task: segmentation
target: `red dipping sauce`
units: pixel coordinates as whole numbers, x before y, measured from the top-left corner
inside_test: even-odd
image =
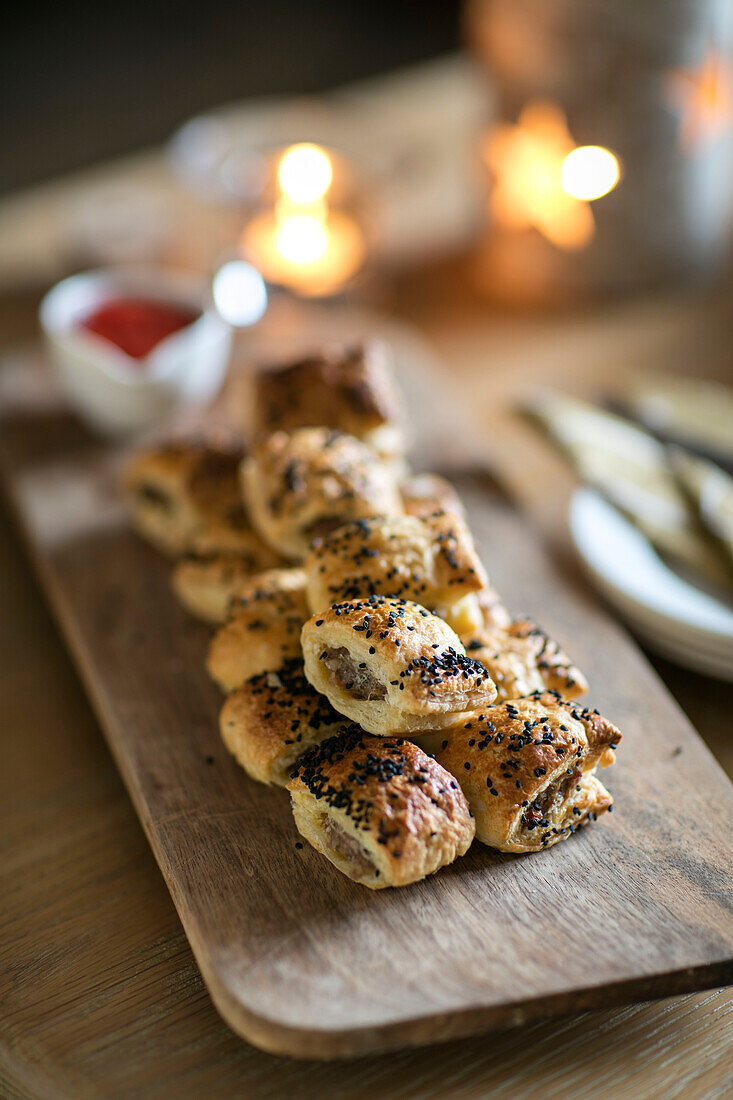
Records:
[[[141,359],[148,355],[153,348],[165,338],[195,321],[201,313],[182,306],[161,301],[129,298],[117,298],[104,301],[80,322],[80,327],[111,342],[132,358]]]

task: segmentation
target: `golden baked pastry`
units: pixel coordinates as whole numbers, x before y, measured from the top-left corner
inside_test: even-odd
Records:
[[[390,460],[403,453],[405,444],[402,403],[393,378],[389,351],[381,341],[372,341],[345,349],[328,349],[288,365],[258,373],[254,379],[252,437],[261,438],[280,430],[291,432],[302,427],[328,427],[358,437],[371,445],[382,457]]]
[[[417,746],[402,739],[373,737],[350,725],[339,734],[303,755],[289,786],[294,817],[299,832],[336,867],[353,880],[373,889],[415,883],[466,852],[472,842],[475,827],[466,801],[456,780]]]
[[[289,566],[285,568],[273,569],[249,576],[241,581],[232,594],[228,610],[230,616],[236,614],[240,609],[272,601],[276,607],[280,605],[278,601],[283,594],[292,594],[297,600],[297,607],[307,606],[300,602],[306,586],[306,574],[301,568]]]
[[[261,673],[245,681],[242,686],[227,696],[220,714],[220,732],[225,745],[249,775],[259,782],[286,787],[296,763],[306,750],[335,733],[343,724],[343,717],[333,710],[325,697],[314,690],[303,674],[302,661],[298,656],[276,670]]]
[[[490,704],[497,691],[485,667],[467,657],[458,636],[445,622],[416,603],[374,595],[361,600],[336,605],[313,616],[303,627],[301,638],[306,676],[316,689],[326,695],[334,708],[372,733],[384,735],[441,728],[461,720],[463,713]]]
[[[421,519],[415,516],[379,517],[354,521],[336,529],[312,546],[305,563],[308,601],[313,614],[335,603],[341,603],[373,594],[397,597],[417,602],[440,615],[458,632],[480,626],[482,618],[475,596],[488,582],[465,522],[457,516],[441,512]]]
[[[397,515],[402,509],[393,474],[370,447],[356,438],[327,428],[302,428],[290,435],[279,431],[263,442],[242,465],[242,481],[253,524],[271,547],[296,562],[304,559],[314,539],[353,519],[382,514]]]
[[[496,684],[499,700],[513,699],[547,689],[558,691],[565,699],[573,699],[585,693],[589,687],[585,677],[556,642],[530,619],[515,620],[505,627],[486,627],[464,642],[467,654],[485,666]]]
[[[458,493],[449,481],[439,475],[427,473],[418,473],[409,476],[400,481],[399,487],[404,510],[407,514],[425,518],[437,512],[445,512],[465,519],[465,509]]]
[[[172,572],[172,588],[184,607],[197,617],[209,622],[221,622],[226,618],[231,600],[240,589],[263,573],[282,563],[283,559],[262,542],[258,535],[251,532],[251,549],[246,553],[241,550],[237,553],[218,554],[207,557],[188,556],[177,563]]]
[[[475,595],[479,608],[479,612],[481,619],[481,628],[486,627],[508,627],[512,621],[510,614],[498,592],[492,586],[488,585]],[[462,633],[470,637],[470,633],[467,631]]]
[[[300,634],[302,626],[309,614],[304,589],[304,575],[298,570],[275,570],[257,578],[233,598],[231,616],[219,629],[212,639],[208,650],[207,669],[212,679],[226,692],[234,690],[258,673],[278,670],[286,661],[300,657]]]
[[[163,552],[174,557],[190,552],[199,555],[251,552],[254,536],[245,512],[238,482],[238,470],[242,456],[241,449],[196,441],[174,443],[136,453],[128,462],[123,473],[123,487],[133,523],[140,534]]]
[[[599,762],[603,768],[614,762],[614,750],[622,734],[598,713],[562,700],[556,692],[538,692],[526,698],[503,702],[477,712],[439,738],[433,735],[423,744],[436,751],[436,759],[458,779],[475,815],[477,839],[505,852],[529,852],[549,847],[575,832],[578,827],[611,807],[613,800],[593,773]]]

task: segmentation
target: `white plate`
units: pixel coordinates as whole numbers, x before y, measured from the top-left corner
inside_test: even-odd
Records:
[[[733,609],[684,580],[668,567],[634,526],[616,509],[592,489],[580,489],[573,495],[570,511],[571,535],[584,564],[601,591],[639,635],[653,648],[690,668],[727,679],[733,679]]]
[[[685,644],[702,654],[733,661],[733,643],[718,634],[704,631],[683,623],[677,618],[661,616],[630,600],[621,592],[609,584],[605,578],[594,573],[594,579],[597,586],[604,595],[621,613],[628,622],[633,620],[635,627],[647,634],[679,643],[682,638]]]

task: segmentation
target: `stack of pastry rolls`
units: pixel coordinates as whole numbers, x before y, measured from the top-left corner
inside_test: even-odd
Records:
[[[206,657],[207,671],[226,696],[220,714],[220,733],[230,752],[255,781],[288,788],[298,831],[340,871],[369,888],[408,885],[464,855],[475,838],[501,851],[523,853],[551,847],[613,805],[596,772],[611,763],[621,734],[609,721],[574,701],[588,689],[584,677],[557,644],[529,619],[514,620],[489,582],[455,490],[440,476],[408,472],[402,409],[383,344],[320,353],[255,376],[246,401],[248,450],[204,442],[180,443],[136,454],[126,467],[124,484],[133,521],[141,534],[174,559],[172,587],[187,610],[216,626]]]

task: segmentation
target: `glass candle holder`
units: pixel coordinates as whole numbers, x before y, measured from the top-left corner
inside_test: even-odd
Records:
[[[718,272],[728,257],[733,199],[733,7],[728,0],[645,0],[615,0],[469,0],[465,10],[468,39],[493,85],[498,117],[486,127],[480,150],[485,182],[487,226],[476,269],[478,282],[490,295],[518,303],[580,298],[669,281],[705,277]]]
[[[305,142],[283,147],[263,149],[257,152],[258,172],[249,171],[250,189],[243,206],[243,224],[238,244],[241,255],[258,269],[267,283],[284,288],[301,297],[322,298],[339,294],[352,285],[364,267],[367,256],[366,202],[359,172],[352,163],[336,151],[314,143]]]

